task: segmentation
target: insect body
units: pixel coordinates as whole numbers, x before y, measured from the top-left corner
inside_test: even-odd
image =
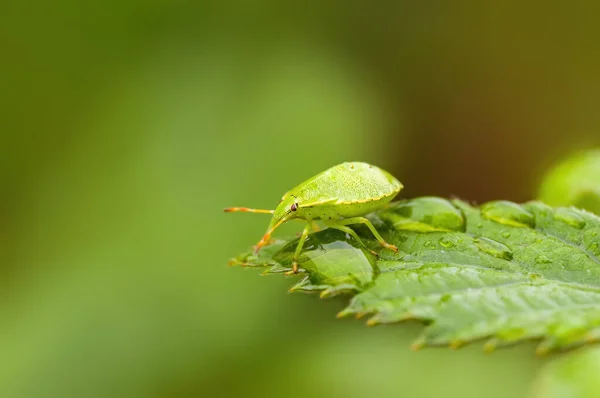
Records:
[[[362,245],[366,247],[360,238],[348,225],[361,223],[367,226],[381,245],[394,251],[399,249],[384,240],[372,224],[364,215],[383,207],[388,203],[399,193],[403,186],[397,179],[387,172],[377,167],[361,162],[347,162],[332,167],[320,173],[295,187],[284,195],[275,210],[266,210],[243,208],[226,208],[225,212],[243,212],[266,213],[272,214],[272,218],[267,231],[255,247],[255,252],[267,245],[274,230],[282,224],[293,219],[301,219],[307,221],[300,238],[292,260],[292,273],[298,273],[297,261],[314,220],[322,220],[326,226],[343,231],[351,236]]]

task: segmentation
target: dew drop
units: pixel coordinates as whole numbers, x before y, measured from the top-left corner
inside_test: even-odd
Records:
[[[343,232],[331,229],[327,229],[310,235],[305,244],[298,261],[300,267],[310,272],[310,282],[314,285],[334,285],[346,284],[353,285],[358,287],[371,282],[377,265],[377,259],[352,238],[348,238]],[[282,265],[290,265],[297,243],[297,239],[289,242],[278,252],[273,256],[273,260]]]
[[[396,217],[391,220],[397,229],[414,230],[424,232],[435,230],[465,231],[465,225],[462,213],[450,202],[444,199],[433,197],[422,197],[399,202],[390,207],[390,209]],[[383,214],[384,218],[388,218],[385,212]]]
[[[505,225],[516,227],[534,227],[535,223],[533,215],[522,207],[512,202],[506,201],[495,201],[493,202],[488,202],[481,207],[482,216],[486,218]]]
[[[427,240],[424,244],[424,247],[428,247],[429,248],[434,246],[433,242],[431,240]]]
[[[510,238],[511,234],[510,232],[506,231],[504,232],[502,232],[502,236],[505,238]]]
[[[595,237],[599,234],[595,231],[592,231],[591,234],[592,237]]]
[[[501,259],[510,260],[513,258],[513,254],[511,250],[505,245],[501,243],[485,237],[475,238],[475,243],[480,250],[486,253]]]
[[[453,241],[448,238],[444,237],[439,240],[440,245],[446,248],[450,248],[455,246],[455,244]]]
[[[587,222],[578,214],[574,211],[570,209],[566,208],[560,208],[555,211],[554,218],[563,222],[575,228],[580,229],[584,228]]]

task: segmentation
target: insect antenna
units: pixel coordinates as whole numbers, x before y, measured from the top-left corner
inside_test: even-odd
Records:
[[[230,207],[224,209],[224,212],[245,212],[254,213],[273,214],[274,210],[257,209],[253,209],[244,207]]]

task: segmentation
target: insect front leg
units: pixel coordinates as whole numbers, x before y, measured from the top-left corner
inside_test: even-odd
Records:
[[[318,224],[314,221],[312,223],[312,228],[314,232],[319,232],[321,229]]]
[[[299,242],[294,253],[292,260],[292,271],[286,273],[287,275],[292,274],[298,274],[298,264],[297,262],[305,241],[310,231],[312,225],[312,221],[307,221],[305,226],[299,239]]]
[[[270,227],[260,240],[255,247],[254,252],[255,256],[259,252],[262,247],[266,246],[270,242],[272,233],[277,228],[284,222],[287,221],[283,218],[278,221],[271,227]]]
[[[365,224],[370,230],[379,243],[384,247],[394,251],[394,252],[398,252],[398,248],[394,245],[387,243],[378,232],[372,224],[367,218],[363,217],[352,217],[336,221],[335,223],[339,225],[361,224]]]
[[[351,236],[361,245],[367,250],[376,256],[378,256],[378,253],[368,248],[366,245],[360,238],[356,233],[355,231],[348,227],[334,222],[325,222],[328,227],[336,229],[341,231]]]

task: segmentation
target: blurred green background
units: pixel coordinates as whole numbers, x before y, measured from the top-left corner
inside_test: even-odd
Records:
[[[525,397],[536,372],[547,360],[534,357],[532,343],[484,356],[478,344],[453,353],[449,348],[410,352],[408,343],[419,334],[420,325],[368,328],[358,321],[334,319],[345,300],[319,301],[316,297],[285,293],[295,278],[257,277],[257,271],[226,267],[227,260],[258,241],[268,222],[268,216],[222,214],[225,206],[273,207],[286,190],[329,166],[347,160],[365,160],[390,171],[405,184],[404,197],[423,195],[457,196],[470,201],[501,199],[524,201],[535,197],[542,174],[554,163],[572,152],[600,145],[600,47],[595,2],[565,3],[555,8],[520,2],[395,2],[393,6],[366,2],[198,2],[157,0],[22,2],[9,0],[0,6],[0,110],[1,144],[0,161],[0,397],[190,397],[211,396],[302,397],[368,396]]]

